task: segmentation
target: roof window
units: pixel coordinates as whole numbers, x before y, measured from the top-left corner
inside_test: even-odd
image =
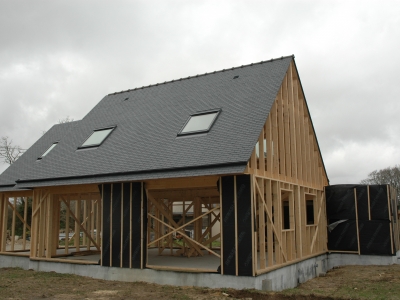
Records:
[[[191,115],[181,130],[178,134],[179,135],[186,135],[200,133],[208,132],[211,128],[215,121],[221,110],[217,108],[217,110],[202,112]]]
[[[58,143],[58,142],[53,143],[38,159],[39,160],[46,156],[50,151],[51,153],[51,150],[55,148]]]
[[[104,141],[110,134],[115,128],[116,127],[112,127],[110,128],[106,128],[94,130],[92,133],[79,148],[83,148],[96,147],[101,145]]]

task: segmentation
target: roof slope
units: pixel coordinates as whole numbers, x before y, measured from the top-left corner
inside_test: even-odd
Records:
[[[243,172],[279,89],[293,56],[278,59],[187,78],[170,82],[108,95],[104,98],[80,121],[65,127],[57,125],[43,137],[13,165],[0,176],[0,185],[19,179],[18,186],[22,188],[43,185],[51,185],[122,180],[137,180],[153,178],[235,173]],[[185,137],[176,136],[191,114],[216,108],[222,110],[209,133]],[[118,126],[98,149],[76,150],[95,129],[114,125]],[[60,143],[45,157],[39,163],[35,160],[57,139]]]

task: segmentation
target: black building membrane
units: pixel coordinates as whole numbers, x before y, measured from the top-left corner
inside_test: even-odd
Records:
[[[234,192],[234,176],[227,176],[222,178],[222,218],[223,240],[222,238],[223,246],[223,270],[224,274],[229,275],[236,275],[236,263],[235,232],[235,215]]]
[[[236,177],[237,203],[237,226],[238,234],[237,232],[238,242],[238,276],[252,276],[252,267],[253,263],[252,254],[252,244],[251,207],[251,181],[249,175],[241,175]]]
[[[328,232],[328,249],[339,251],[360,251],[360,254],[373,255],[392,255],[392,247],[390,229],[390,221],[388,200],[387,185],[336,185],[326,187],[326,198],[328,225],[339,221],[343,221]],[[357,223],[356,212],[358,216],[358,236],[357,233]]]
[[[141,254],[146,252],[146,247],[147,239],[143,240],[143,249],[141,249],[141,222],[142,212],[141,207],[143,190],[140,182],[124,183],[104,184],[102,193],[103,201],[103,216],[102,251],[102,266],[107,266],[120,267],[122,261],[122,267],[129,268],[131,259],[132,264],[131,268],[141,268]],[[146,201],[144,201],[143,209],[146,213]],[[146,226],[143,226],[144,231],[143,235],[146,236]],[[110,262],[110,252],[112,249],[112,257]],[[147,221],[147,218],[144,218],[144,225]]]
[[[112,255],[112,260],[111,265],[114,267],[120,267],[121,257],[120,250],[121,252],[121,199],[122,183],[114,183],[112,190],[112,224],[111,228],[112,232],[112,239],[111,243]]]
[[[103,219],[102,238],[102,266],[110,266],[110,227],[111,217],[110,213],[111,205],[110,207],[111,191],[111,184],[103,184],[103,189],[101,185],[98,187],[102,194],[103,202],[102,206],[103,210],[102,221]]]
[[[123,183],[123,195],[122,212],[123,218],[122,231],[123,229],[122,236],[122,265],[125,269],[130,267],[129,263],[130,239],[130,196],[131,194],[130,183]]]
[[[131,210],[132,216],[132,268],[141,268],[141,191],[142,193],[141,186],[141,182],[132,182],[132,205]]]

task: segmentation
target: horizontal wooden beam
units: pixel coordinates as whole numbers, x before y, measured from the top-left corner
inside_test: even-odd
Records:
[[[84,185],[80,185],[62,186],[58,186],[41,188],[37,188],[38,190],[43,189],[50,192],[52,194],[63,194],[84,193],[99,193],[99,190],[98,185],[94,184],[88,184]]]
[[[219,178],[218,176],[203,176],[201,177],[174,178],[151,180],[145,181],[147,191],[148,190],[173,189],[184,189],[201,188],[212,187],[217,188],[217,182]]]

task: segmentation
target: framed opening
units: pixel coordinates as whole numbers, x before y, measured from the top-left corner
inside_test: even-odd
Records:
[[[315,201],[316,199],[315,195],[306,194],[306,198],[305,202],[306,206],[306,225],[314,225],[315,223]]]
[[[38,159],[39,160],[40,160],[44,157],[49,153],[57,146],[58,142],[53,143]]]
[[[293,201],[292,192],[283,190],[281,192],[281,200],[282,210],[281,208],[282,216],[282,228],[283,230],[287,230],[294,229],[294,212]]]
[[[109,127],[107,128],[97,129],[92,132],[92,133],[84,142],[79,148],[79,149],[84,148],[96,147],[101,145],[111,133],[115,128],[116,127]]]
[[[204,133],[210,131],[211,128],[215,122],[221,110],[217,109],[218,110],[214,110],[198,113],[191,115],[184,125],[180,132],[179,131],[178,136],[183,135],[195,134],[200,133]]]

